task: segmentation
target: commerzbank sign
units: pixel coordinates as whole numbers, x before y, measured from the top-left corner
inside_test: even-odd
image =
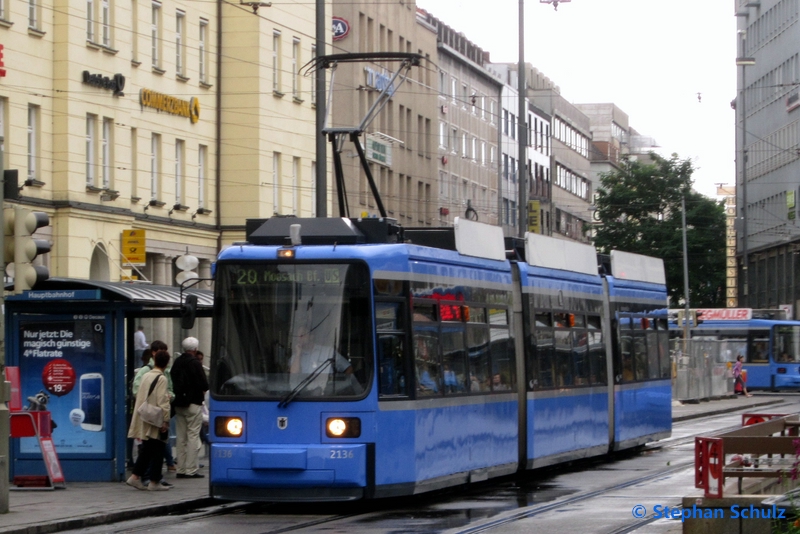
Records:
[[[140,105],[144,107],[148,107],[164,112],[189,118],[192,124],[198,122],[200,113],[200,108],[199,101],[195,96],[188,100],[184,100],[147,89],[140,89]]]

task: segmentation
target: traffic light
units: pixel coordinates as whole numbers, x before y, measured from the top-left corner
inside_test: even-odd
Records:
[[[30,290],[39,282],[49,279],[49,270],[44,266],[31,264],[38,255],[51,251],[51,245],[49,241],[41,239],[35,239],[32,234],[38,229],[50,225],[49,217],[45,212],[32,211],[19,207],[14,207],[11,218],[13,222],[13,239],[6,243],[6,258],[13,249],[14,275],[14,293],[20,293],[25,290]],[[4,214],[4,223],[8,230],[9,220],[8,210]]]

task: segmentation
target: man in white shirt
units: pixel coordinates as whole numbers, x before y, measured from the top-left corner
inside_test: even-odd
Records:
[[[134,335],[134,353],[136,361],[140,361],[144,350],[148,348],[145,334],[143,325],[139,325]]]

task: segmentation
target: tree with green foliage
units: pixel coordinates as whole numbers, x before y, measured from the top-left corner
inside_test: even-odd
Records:
[[[599,252],[608,253],[613,249],[662,258],[665,266],[667,287],[671,306],[678,307],[684,300],[682,213],[681,201],[685,196],[690,304],[693,308],[710,307],[723,307],[725,303],[725,267],[726,223],[724,205],[691,190],[693,167],[690,159],[680,161],[675,153],[669,160],[651,152],[652,163],[624,159],[620,170],[601,174],[596,201],[596,215],[600,223],[596,230],[594,242]]]

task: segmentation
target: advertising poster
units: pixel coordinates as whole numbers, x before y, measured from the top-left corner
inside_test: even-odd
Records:
[[[105,412],[109,390],[109,375],[106,363],[106,334],[108,319],[107,315],[75,315],[71,319],[33,320],[20,320],[19,325],[19,361],[22,404],[24,408],[33,410],[40,408],[50,411],[53,424],[52,440],[59,455],[77,454],[93,455],[106,453],[106,448],[109,417]],[[39,446],[35,438],[20,439],[20,453],[39,453]]]

